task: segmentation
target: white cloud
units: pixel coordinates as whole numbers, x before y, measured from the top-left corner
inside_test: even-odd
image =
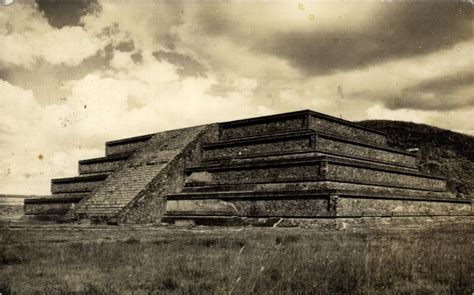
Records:
[[[235,90],[223,96],[214,96],[207,93],[215,82],[215,77],[180,79],[176,72],[177,68],[166,62],[156,60],[151,54],[144,52],[144,62],[139,64],[129,63],[126,56],[121,53],[114,57],[114,70],[99,71],[89,74],[82,79],[68,82],[71,93],[61,104],[42,106],[36,103],[33,93],[0,80],[0,91],[2,95],[0,110],[4,115],[0,121],[2,150],[0,157],[0,166],[5,167],[0,184],[4,193],[47,193],[49,189],[49,178],[76,175],[78,160],[103,155],[103,146],[105,141],[159,131],[245,117],[251,115],[257,116],[271,113],[270,109],[263,107],[255,107],[249,102],[257,83],[250,79],[235,80]],[[43,160],[38,159],[38,155],[43,155]]]
[[[422,83],[460,73],[472,72],[472,60],[467,58],[474,48],[474,42],[470,41],[458,44],[450,49],[438,51],[428,55],[375,64],[371,66],[307,79],[288,79],[284,85],[288,90],[279,91],[277,97],[281,105],[288,110],[292,108],[310,108],[336,116],[341,116],[350,120],[361,120],[366,119],[368,109],[376,105],[381,106],[391,98],[404,96],[404,89],[416,86]],[[473,85],[455,89],[453,93],[446,93],[443,97],[446,101],[440,100],[440,95],[435,96],[431,93],[423,93],[423,97],[415,97],[419,102],[423,101],[426,106],[437,106],[440,113],[444,113],[443,105],[449,105],[448,98],[460,103],[472,101]],[[419,122],[428,123],[423,111],[415,110],[408,111]],[[464,125],[453,128],[459,130],[469,130],[473,132],[474,128],[468,129]],[[445,127],[448,125],[439,125],[437,120],[431,122],[436,126]],[[406,110],[399,112],[405,114]]]
[[[78,148],[75,144],[67,142],[66,138],[57,138],[56,131],[60,130],[52,124],[48,112],[37,104],[31,91],[24,90],[0,79],[0,91],[2,95],[0,101],[0,147],[0,185],[2,193],[47,194],[49,190],[49,182],[51,177],[75,173],[77,169],[77,160],[83,157],[87,157],[98,154],[98,150]]]
[[[2,47],[0,51],[0,65],[11,66],[15,65],[29,68],[33,68],[38,61],[45,61],[52,64],[58,65],[62,64],[72,66],[78,65],[85,59],[94,55],[105,45],[104,40],[90,34],[80,27],[64,27],[60,29],[56,29],[50,26],[45,18],[37,10],[35,4],[21,3],[2,8],[0,15],[0,43]]]

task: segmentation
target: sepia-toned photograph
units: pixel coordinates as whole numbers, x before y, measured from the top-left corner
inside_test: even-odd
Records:
[[[303,0],[0,0],[0,294],[474,294],[474,6],[473,1]]]

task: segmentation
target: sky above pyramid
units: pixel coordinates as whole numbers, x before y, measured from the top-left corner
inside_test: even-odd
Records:
[[[103,156],[104,141],[176,128],[303,109],[311,109],[349,120],[380,119],[413,121],[474,135],[474,115],[473,6],[469,2],[445,3],[424,2],[402,3],[371,1],[346,2],[314,1],[113,1],[55,1],[51,0],[23,1],[16,0],[13,4],[0,7],[0,193],[49,193],[49,178],[75,175],[77,171],[77,160]]]

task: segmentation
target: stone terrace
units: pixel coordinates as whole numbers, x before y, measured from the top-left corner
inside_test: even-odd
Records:
[[[200,224],[243,224],[253,219],[272,219],[279,223],[281,218],[313,218],[379,216],[462,215],[471,214],[471,201],[455,199],[446,189],[446,180],[442,177],[424,174],[419,171],[417,154],[411,153],[390,147],[386,136],[382,133],[362,127],[351,122],[310,111],[296,112],[229,122],[219,124],[219,140],[202,145],[203,159],[199,165],[185,169],[186,177],[185,186],[180,193],[168,195],[165,220],[170,223],[185,220]]]
[[[375,216],[403,216],[472,215],[471,201],[457,199],[446,190],[446,180],[442,177],[420,173],[417,154],[390,147],[385,134],[358,125],[351,122],[309,110],[174,130],[108,142],[104,157],[79,161],[79,176],[52,180],[51,198],[24,201],[26,216],[74,221],[85,219],[112,223],[189,222],[201,224],[243,224],[256,219],[270,220],[268,226],[285,219],[305,219]]]

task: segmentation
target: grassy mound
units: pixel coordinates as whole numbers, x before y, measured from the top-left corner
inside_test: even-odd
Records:
[[[385,132],[391,140],[391,145],[395,147],[404,149],[415,148],[420,148],[421,170],[425,172],[445,176],[448,178],[448,189],[458,195],[458,197],[469,197],[474,198],[474,137],[467,135],[446,130],[423,124],[418,124],[407,122],[380,120],[371,120],[367,121],[362,121],[357,123],[366,127]]]

